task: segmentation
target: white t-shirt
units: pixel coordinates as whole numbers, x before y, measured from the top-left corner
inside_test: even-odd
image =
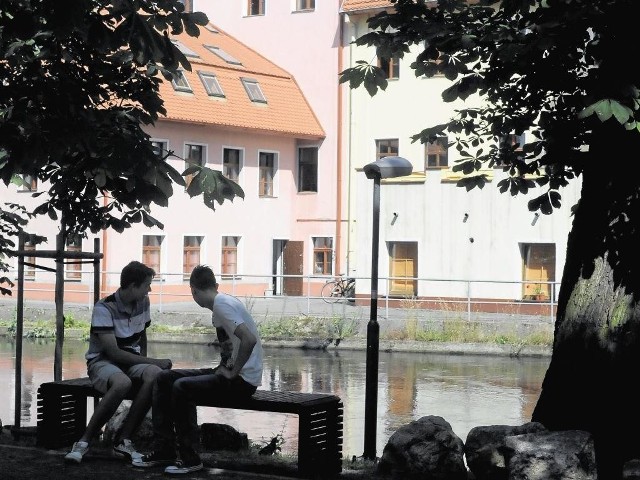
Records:
[[[231,356],[232,362],[235,362],[238,352],[240,344],[240,340],[234,333],[235,329],[243,322],[253,334],[257,340],[249,358],[239,373],[240,376],[247,382],[255,386],[260,386],[262,382],[263,356],[263,352],[260,337],[255,322],[242,302],[236,297],[222,293],[218,293],[215,298],[212,313],[212,323],[214,327],[224,329],[232,343],[233,347],[233,351]]]

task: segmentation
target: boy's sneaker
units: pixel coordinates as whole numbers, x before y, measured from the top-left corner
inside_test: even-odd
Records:
[[[187,461],[181,460],[177,461],[174,465],[171,465],[165,468],[164,473],[169,474],[173,474],[177,475],[186,474],[202,470],[204,468],[200,458],[196,457]]]
[[[146,468],[161,465],[170,465],[176,462],[176,455],[172,452],[154,451],[150,453],[134,459],[132,461],[132,465],[135,467]]]
[[[174,465],[170,465],[164,469],[164,473],[168,473],[170,475],[182,475],[189,473],[196,472],[203,469],[202,461],[198,455],[194,452],[192,452],[188,455],[185,455],[185,452],[181,452],[181,459],[177,461]]]
[[[124,439],[116,445],[114,445],[113,450],[116,455],[127,458],[128,460],[132,461],[137,458],[141,458],[143,455],[136,451],[135,447],[132,441],[128,439]]]
[[[79,441],[74,443],[72,449],[69,453],[65,455],[65,461],[70,462],[81,463],[83,457],[89,449],[89,445],[87,442]]]

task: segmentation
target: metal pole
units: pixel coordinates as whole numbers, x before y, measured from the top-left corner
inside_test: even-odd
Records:
[[[100,293],[100,259],[96,257],[93,261],[93,273],[94,279],[93,306],[100,300],[101,291]],[[100,252],[100,238],[94,238],[94,253],[99,254]]]
[[[372,259],[371,280],[370,318],[367,330],[367,342],[365,402],[364,449],[364,459],[376,460],[376,438],[377,416],[378,384],[379,344],[379,325],[377,319],[378,287],[379,227],[380,205],[380,176],[374,176],[373,201]]]
[[[23,329],[24,291],[24,255],[18,254],[18,261],[17,295],[16,318],[16,348],[14,394],[15,399],[14,420],[14,425],[18,433],[21,426],[21,413],[22,407],[21,403],[22,373],[23,343]],[[24,251],[25,239],[24,235],[20,233],[18,251]]]

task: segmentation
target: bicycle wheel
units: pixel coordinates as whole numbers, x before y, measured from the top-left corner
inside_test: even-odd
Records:
[[[342,297],[341,292],[340,286],[338,285],[337,281],[328,281],[323,287],[321,293],[323,300],[327,303],[335,303]]]

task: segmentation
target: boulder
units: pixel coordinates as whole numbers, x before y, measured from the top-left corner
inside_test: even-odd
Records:
[[[504,448],[506,437],[516,435],[546,431],[545,427],[541,424],[536,422],[530,422],[520,426],[497,425],[473,427],[469,432],[464,446],[464,450],[467,466],[477,480],[506,480],[508,476],[505,460],[502,452]]]
[[[248,438],[246,433],[239,432],[234,428],[226,424],[210,423],[203,423],[200,427],[201,441],[203,450],[226,450],[235,451],[248,449]]]
[[[449,423],[439,416],[425,416],[399,428],[390,438],[384,450],[377,468],[379,474],[390,475],[395,479],[410,480],[416,479],[443,480],[467,480],[467,472],[463,457],[463,441],[455,435]]]

